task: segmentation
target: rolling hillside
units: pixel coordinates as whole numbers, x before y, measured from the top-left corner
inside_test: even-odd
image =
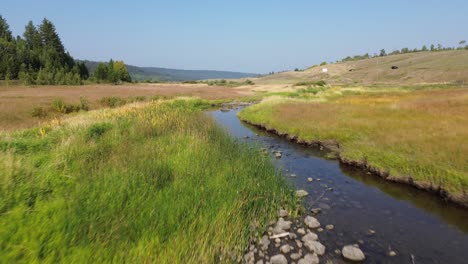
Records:
[[[365,85],[376,84],[402,84],[406,85],[417,84],[430,84],[439,83],[464,84],[468,83],[468,50],[455,50],[453,51],[429,52],[423,52],[395,55],[380,57],[349,62],[343,62],[321,66],[312,67],[304,71],[295,72],[293,71],[280,73],[261,77],[253,80],[257,84],[292,84],[301,81],[311,81],[324,80],[332,84],[361,84]],[[328,73],[322,73],[323,68],[328,69]],[[392,69],[391,66],[397,66],[399,69]]]
[[[194,80],[217,79],[234,79],[254,77],[258,74],[224,71],[202,70],[187,70],[173,69],[153,67],[142,67],[127,65],[127,67],[132,78],[133,79],[139,81],[144,81],[148,80],[155,81],[183,81]],[[85,60],[84,61],[90,72],[93,72],[99,62]]]

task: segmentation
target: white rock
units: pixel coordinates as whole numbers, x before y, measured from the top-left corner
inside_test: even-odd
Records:
[[[315,218],[311,216],[307,216],[304,221],[304,222],[308,227],[312,229],[320,227],[320,222]]]
[[[262,237],[259,243],[261,247],[262,250],[267,250],[271,242],[270,241],[268,237],[268,235],[267,237],[266,235]]]
[[[352,245],[348,245],[343,247],[342,252],[343,257],[349,260],[354,261],[363,261],[365,258],[365,256],[363,252],[359,248]]]
[[[307,254],[304,258],[299,260],[298,263],[299,264],[319,264],[319,259],[317,255],[315,254]]]
[[[333,230],[334,229],[334,225],[330,224],[328,225],[326,225],[326,229],[329,230]]]
[[[297,197],[302,198],[308,195],[308,192],[304,190],[297,190],[295,193]]]
[[[324,245],[317,241],[309,241],[305,243],[304,242],[304,246],[308,248],[311,251],[315,253],[320,256],[324,254],[326,249]]]
[[[303,245],[301,241],[297,240],[295,241],[297,246],[299,247],[297,248],[302,248]]]
[[[281,254],[277,254],[279,255],[276,255],[272,257],[271,256],[270,263],[273,264],[287,264],[288,262],[285,256]]]
[[[313,182],[313,178],[310,177],[308,178],[307,179],[308,182]]]
[[[316,241],[318,240],[318,236],[315,233],[311,232],[309,233],[302,238],[302,240],[304,243],[307,242]]]
[[[301,258],[302,255],[299,253],[294,253],[290,255],[290,258],[293,260],[299,260],[297,259]]]
[[[252,251],[248,253],[244,256],[245,263],[246,262],[247,263],[253,263],[255,259],[254,252]]]
[[[306,233],[304,229],[305,228],[299,228],[297,231],[297,233],[301,235],[305,235]]]
[[[279,213],[279,216],[282,217],[287,217],[288,215],[288,211],[287,210],[281,209]]]
[[[291,250],[289,245],[284,245],[280,247],[280,251],[285,254],[289,253],[290,251]]]
[[[275,235],[280,234],[285,232],[283,231],[289,230],[291,228],[292,222],[290,221],[286,221],[282,218],[279,218],[278,222],[276,224],[275,229],[274,227],[273,232]]]

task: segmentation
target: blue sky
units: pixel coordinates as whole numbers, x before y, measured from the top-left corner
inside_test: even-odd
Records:
[[[310,0],[284,1],[243,1],[202,0],[192,1],[117,1],[98,1],[82,0],[78,1],[50,0],[2,0],[0,13],[8,22],[15,35],[23,34],[25,24],[31,19],[37,25],[45,16],[54,23],[67,49],[75,58],[96,60],[120,59],[131,65],[191,69],[229,70],[260,73],[305,67],[325,61],[333,61],[349,55],[379,52],[381,48],[391,50],[406,47],[420,47],[424,44],[440,43],[446,46],[454,46],[461,40],[468,39],[468,0],[431,1],[414,0],[410,1],[396,0],[389,1],[367,0],[316,1]]]

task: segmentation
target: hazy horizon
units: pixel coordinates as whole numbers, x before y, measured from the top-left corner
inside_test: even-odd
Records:
[[[121,60],[131,65],[192,70],[210,70],[261,73],[307,67],[325,61],[335,61],[346,56],[377,52],[383,48],[389,51],[405,47],[414,48],[432,44],[448,46],[456,46],[459,41],[468,38],[462,28],[468,3],[464,1],[408,1],[396,0],[391,2],[362,1],[358,4],[340,1],[313,3],[309,1],[298,1],[294,3],[283,3],[279,1],[258,1],[254,3],[243,1],[224,3],[217,1],[203,1],[194,3],[186,1],[142,1],[138,4],[110,1],[93,2],[88,0],[71,3],[59,1],[18,1],[6,0],[2,5],[1,15],[7,20],[14,35],[22,35],[25,26],[30,19],[37,25],[45,16],[53,22],[67,50],[77,59],[103,61],[111,58]]]

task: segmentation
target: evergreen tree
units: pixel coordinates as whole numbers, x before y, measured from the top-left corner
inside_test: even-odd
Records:
[[[431,51],[435,51],[435,45],[433,44],[431,44],[430,49]]]
[[[380,55],[378,56],[382,57],[387,55],[385,49],[383,49],[380,51]]]
[[[94,72],[94,76],[95,78],[98,82],[102,81],[106,81],[108,77],[108,68],[106,64],[101,62],[101,63],[98,64]]]
[[[9,28],[9,26],[6,20],[0,15],[0,38],[5,40],[9,42],[11,42],[13,39],[12,33]]]
[[[425,51],[427,51],[429,49],[425,46],[427,45],[423,45],[422,49],[420,50]]]

